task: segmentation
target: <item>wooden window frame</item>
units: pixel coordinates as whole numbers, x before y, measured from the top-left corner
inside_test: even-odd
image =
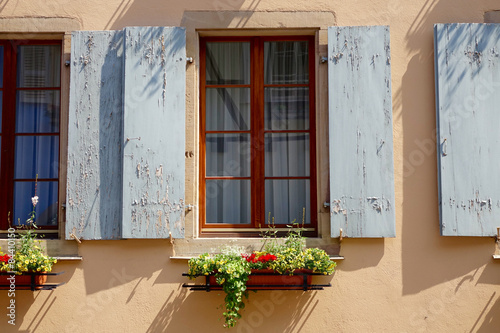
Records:
[[[43,39],[35,40],[24,39],[8,40],[0,40],[0,46],[4,46],[3,85],[0,89],[3,93],[2,108],[2,122],[1,143],[0,190],[3,195],[4,200],[0,201],[0,232],[5,232],[9,227],[14,226],[13,217],[14,202],[15,140],[18,135],[15,132],[16,110],[16,91],[39,90],[59,91],[60,108],[59,109],[59,129],[57,132],[43,133],[36,133],[37,136],[57,136],[59,139],[58,154],[58,177],[39,179],[38,182],[53,181],[58,181],[58,191],[57,195],[59,207],[61,204],[60,190],[61,176],[61,148],[62,114],[61,110],[63,106],[61,102],[63,93],[62,88],[63,75],[61,70],[59,81],[59,87],[44,87],[22,88],[17,87],[17,47],[21,45],[59,45],[61,49],[60,52],[61,63],[63,59],[63,40],[53,39],[47,40]],[[57,235],[61,218],[58,216],[57,225],[48,225],[40,226],[38,231],[44,233],[48,233],[52,235]],[[16,180],[19,181],[34,182],[34,178],[25,178]],[[22,133],[19,136],[32,135],[35,133]],[[58,215],[60,214],[60,209],[58,208]],[[48,236],[48,238],[53,238],[53,236]]]
[[[263,229],[267,229],[267,223],[268,217],[265,210],[265,179],[310,179],[310,223],[305,226],[306,230],[304,235],[315,238],[318,234],[317,198],[316,141],[316,123],[315,116],[316,110],[315,101],[316,97],[315,52],[315,37],[310,35],[290,36],[285,36],[200,37],[200,185],[199,189],[200,195],[199,205],[200,209],[200,230],[199,235],[203,237],[251,237],[260,236]],[[243,87],[250,87],[250,106],[251,124],[250,128],[251,144],[251,172],[250,177],[206,177],[206,134],[214,132],[237,133],[249,131],[206,131],[206,88]],[[239,178],[251,179],[251,224],[206,223],[206,179],[241,179]],[[310,177],[265,177],[265,133],[309,133],[310,169]],[[309,87],[309,130],[265,130],[264,119],[264,87],[294,87]],[[308,41],[309,84],[264,84],[264,43],[270,41]],[[250,42],[250,85],[242,85],[206,84],[206,42]],[[275,225],[279,231],[284,232],[291,221]]]

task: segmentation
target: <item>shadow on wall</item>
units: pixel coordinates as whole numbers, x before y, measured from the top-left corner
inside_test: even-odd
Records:
[[[249,299],[245,301],[246,307],[241,311],[242,317],[233,329],[234,333],[248,333],[266,331],[266,327],[272,326],[273,331],[287,333],[302,331],[302,326],[308,319],[317,306],[319,302],[316,298],[316,292],[288,291],[275,290],[267,291],[250,292]],[[191,291],[184,289],[177,292],[172,291],[147,331],[148,333],[165,332],[180,332],[184,331],[203,332],[209,327],[211,332],[226,332],[227,328],[223,327],[224,320],[222,316],[225,293],[214,291],[208,293]],[[184,320],[191,317],[189,321]]]
[[[47,315],[52,309],[53,305],[58,302],[57,289],[52,291],[37,291],[33,292],[29,290],[16,290],[15,297],[9,298],[9,291],[0,291],[0,308],[5,310],[9,305],[11,299],[15,300],[15,326],[8,324],[6,321],[11,320],[8,316],[2,315],[0,332],[36,332],[40,325]],[[77,267],[74,262],[62,261],[53,266],[53,272],[55,273],[64,271],[64,274],[56,276],[48,276],[47,283],[55,284],[64,282],[68,283],[74,274]],[[24,319],[34,303],[37,303],[35,315],[30,314],[31,322],[25,324]],[[19,330],[20,325],[27,328],[24,330]],[[64,288],[67,286],[63,285],[58,288]],[[2,312],[8,315],[8,312]]]
[[[476,327],[478,333],[487,332],[492,332],[497,331],[500,326],[500,316],[497,315],[500,313],[500,298],[497,297],[496,302],[492,305],[488,311],[487,309],[493,301],[496,295],[496,292],[493,292],[481,315],[485,315],[483,323],[479,328],[477,326],[481,317],[478,318],[478,319],[470,331],[471,332],[475,332]]]
[[[221,12],[229,10],[240,10],[245,0],[225,0],[207,1],[203,3],[206,7],[200,7],[201,3],[196,0],[187,0],[183,1],[183,7],[177,6],[170,6],[168,2],[156,0],[147,0],[141,1],[127,0],[123,0],[113,14],[106,26],[106,29],[114,30],[123,28],[125,26],[140,26],[144,25],[143,17],[148,17],[148,21],[147,25],[154,26],[176,26],[181,24],[181,19],[185,10],[192,8],[196,8],[202,11]],[[260,0],[254,0],[245,6],[245,11],[251,11],[255,10],[260,2]]]
[[[486,266],[480,278],[474,273],[471,278],[477,283],[499,283],[491,280],[492,269],[498,274],[499,265],[491,259],[495,246],[494,242],[491,238],[449,237],[440,236],[439,218],[436,143],[436,129],[433,36],[433,27],[435,23],[469,22],[482,22],[483,14],[489,8],[478,8],[477,3],[464,0],[457,1],[445,0],[430,0],[425,3],[408,31],[405,47],[410,54],[415,54],[411,59],[402,78],[401,89],[394,94],[395,122],[401,121],[404,129],[403,154],[403,170],[395,170],[403,175],[396,175],[396,179],[402,177],[403,181],[402,255],[403,295],[414,294],[444,282],[459,278]],[[449,8],[461,8],[456,13]],[[461,282],[456,288],[461,288]]]
[[[133,289],[128,299],[132,298],[135,291],[141,283],[156,284],[174,283],[178,284],[182,283],[182,273],[185,268],[185,263],[177,265],[170,263],[170,259],[172,248],[168,240],[135,240],[133,241],[87,241],[80,247],[82,256],[89,259],[82,262],[82,267],[84,274],[86,294],[90,295],[105,290],[112,290],[116,287],[136,281]],[[151,280],[156,272],[161,272],[152,282]]]
[[[378,265],[384,254],[385,243],[385,239],[381,238],[361,239],[351,239],[347,238],[342,241],[342,243],[347,246],[341,246],[341,255],[346,257],[348,260],[336,262],[339,265],[336,270],[349,271],[354,271],[370,267],[374,267]]]

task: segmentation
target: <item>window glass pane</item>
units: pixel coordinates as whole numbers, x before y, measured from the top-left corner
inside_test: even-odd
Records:
[[[38,173],[38,178],[58,178],[58,170],[59,138],[56,136],[17,136],[15,143],[15,179],[24,179],[35,178]]]
[[[60,87],[60,45],[24,45],[18,47],[17,70],[17,87]]]
[[[30,90],[28,91],[17,91],[16,112],[16,133],[44,133],[59,132],[60,91],[46,91]]]
[[[215,130],[221,131],[224,130],[250,130],[250,88],[206,88],[206,131]]]
[[[3,88],[3,79],[4,61],[4,47],[2,46],[0,46],[0,88]]]
[[[250,163],[251,157],[250,134],[206,134],[206,176],[225,176],[246,177],[250,177]]]
[[[250,180],[206,180],[206,223],[246,224],[249,224],[251,220],[250,187]]]
[[[208,42],[206,45],[206,84],[250,84],[250,42]]]
[[[305,177],[309,176],[310,170],[309,145],[309,133],[266,133],[265,138],[265,177]]]
[[[311,212],[310,207],[310,180],[299,179],[301,180],[265,180],[265,196],[266,218],[270,212],[276,224],[288,224],[294,221],[302,223],[303,210],[305,207],[305,223],[309,225]]]
[[[272,130],[309,130],[309,88],[305,87],[292,87],[290,88],[265,88],[265,128]]]
[[[57,225],[58,204],[57,200],[58,194],[58,182],[54,181],[48,182],[39,181],[36,185],[36,194],[39,198],[35,211],[35,221],[38,226],[53,226]],[[30,216],[33,209],[31,198],[35,196],[35,182],[14,182],[14,220],[12,221],[13,225],[23,225]]]
[[[280,42],[264,42],[264,72],[265,84],[307,84],[309,79],[308,60],[308,41],[282,41]]]

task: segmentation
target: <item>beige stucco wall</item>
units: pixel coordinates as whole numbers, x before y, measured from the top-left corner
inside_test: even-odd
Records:
[[[243,318],[234,332],[496,332],[500,329],[500,262],[491,259],[496,245],[492,238],[449,238],[439,236],[435,135],[434,73],[433,68],[433,24],[451,22],[483,22],[484,12],[500,8],[498,1],[438,0],[359,0],[355,1],[325,0],[262,1],[224,0],[211,1],[188,0],[178,2],[154,0],[132,1],[90,1],[48,0],[44,2],[14,0],[0,2],[0,32],[63,32],[69,29],[95,30],[120,29],[125,26],[143,25],[184,26],[188,28],[188,55],[196,59],[187,69],[187,150],[197,150],[197,49],[195,28],[248,28],[323,27],[330,18],[332,25],[390,25],[391,37],[395,175],[397,237],[389,239],[343,239],[340,252],[346,259],[339,262],[336,274],[321,281],[331,281],[333,288],[313,292],[285,291],[252,293]],[[84,260],[57,263],[54,270],[67,272],[51,281],[65,281],[65,285],[53,291],[21,292],[16,293],[16,328],[8,326],[5,314],[9,299],[6,292],[0,292],[0,332],[223,332],[220,316],[223,295],[215,293],[191,292],[180,287],[187,280],[180,275],[187,268],[186,261],[169,259],[174,250],[168,240],[141,241],[126,240],[122,241],[84,241],[77,249]],[[320,147],[318,176],[320,180],[318,203],[325,201],[327,194],[327,151]],[[186,201],[196,205],[196,160],[187,161]],[[326,119],[326,101],[325,97],[326,67],[318,64],[318,117]],[[196,209],[188,215],[188,237],[195,235]],[[318,56],[325,55],[325,33],[318,32]],[[323,221],[328,213],[318,207]],[[183,244],[180,240],[176,251],[182,251]],[[320,136],[326,134],[320,126]]]

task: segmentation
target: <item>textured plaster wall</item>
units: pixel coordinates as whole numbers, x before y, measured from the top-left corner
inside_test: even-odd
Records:
[[[65,31],[55,23],[34,17],[70,18],[85,30],[120,29],[125,26],[143,25],[184,26],[221,26],[244,28],[251,24],[264,28],[289,26],[290,19],[277,12],[326,12],[337,25],[390,25],[391,37],[397,237],[390,239],[343,239],[340,252],[346,259],[339,263],[335,276],[322,279],[334,286],[323,291],[303,293],[298,291],[252,293],[243,318],[235,332],[498,332],[500,325],[500,262],[491,259],[496,245],[491,238],[455,238],[439,236],[435,135],[435,118],[433,52],[433,24],[451,22],[483,22],[484,11],[499,9],[498,1],[404,0],[310,1],[256,1],[226,0],[210,1],[188,0],[180,2],[152,0],[134,1],[88,1],[51,0],[43,1],[0,1],[0,18],[32,17],[14,29],[6,20],[5,31],[46,31],[48,23],[56,31]],[[0,332],[223,332],[222,324],[219,320],[223,296],[216,293],[190,292],[179,287],[186,279],[179,275],[187,269],[185,261],[168,259],[174,253],[170,242],[165,240],[143,241],[85,241],[78,247],[83,262],[60,262],[54,270],[67,272],[51,281],[67,283],[54,291],[17,292],[16,328],[8,326],[4,314],[8,303],[6,292],[0,292]],[[197,61],[187,69],[186,149],[196,151],[197,139]],[[196,203],[196,162],[187,160],[186,202]],[[239,19],[230,19],[218,12],[197,23],[190,11],[251,11]],[[327,194],[327,156],[321,153],[318,173],[320,182],[319,203]],[[188,32],[188,56],[197,57],[194,34]],[[325,119],[326,101],[324,96],[318,96],[319,119]],[[319,93],[326,82],[325,69],[318,67]],[[324,34],[320,32],[318,55],[326,54]],[[196,221],[196,209],[188,219]],[[260,15],[261,19],[252,21],[251,17]],[[305,23],[298,20],[294,27]]]

